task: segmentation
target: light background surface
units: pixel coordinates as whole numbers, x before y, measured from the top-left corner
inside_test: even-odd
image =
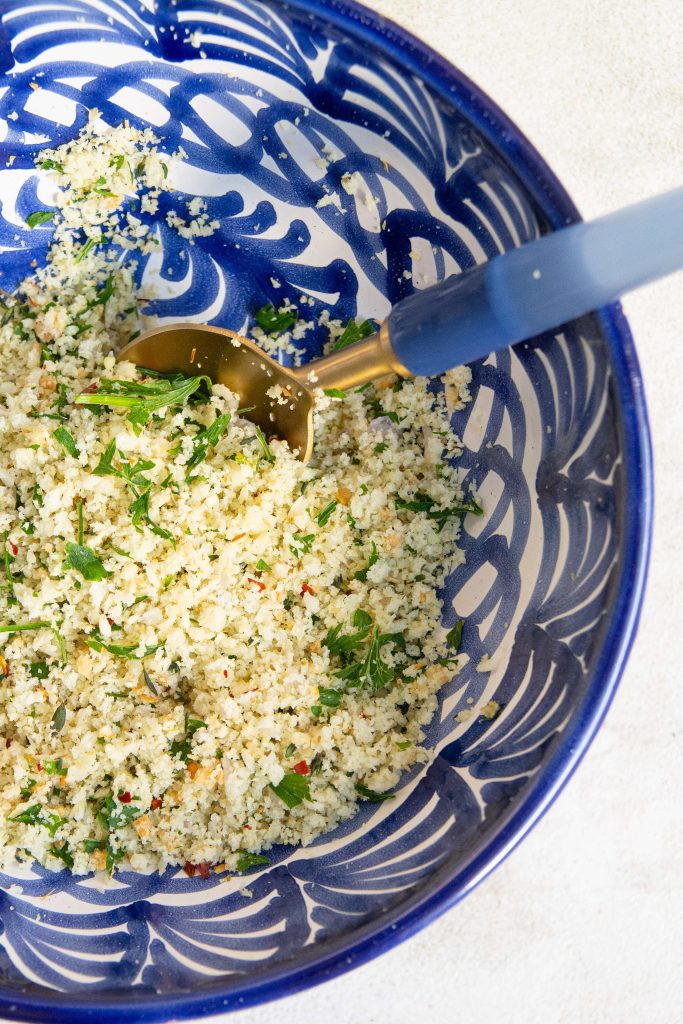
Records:
[[[468,898],[422,932],[379,959],[303,994],[221,1019],[234,1024],[407,1024],[475,1021],[479,1024],[669,1024],[681,1020],[683,987],[683,551],[683,406],[679,379],[683,365],[683,273],[629,296],[624,303],[643,367],[654,441],[656,481],[656,526],[649,584],[639,635],[614,705],[590,752],[557,803],[511,857]],[[368,0],[369,6],[413,31],[463,70],[503,108],[542,153],[587,218],[683,183],[683,11],[680,0],[412,0]]]
[[[506,863],[468,898],[422,932],[379,959],[333,981],[286,1000],[212,1020],[234,1024],[407,1024],[475,1021],[481,1024],[674,1024],[681,1019],[683,980],[683,581],[683,407],[679,377],[683,366],[683,274],[629,296],[625,302],[644,372],[654,441],[656,480],[656,525],[649,586],[638,638],[613,708],[584,762],[557,803]],[[413,31],[457,65],[496,100],[542,153],[587,218],[683,183],[683,8],[680,0],[420,0],[367,0],[369,6]]]

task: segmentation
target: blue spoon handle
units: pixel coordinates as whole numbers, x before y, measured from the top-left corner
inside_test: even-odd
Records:
[[[579,223],[545,236],[405,298],[394,307],[386,322],[391,347],[399,361],[414,375],[432,376],[458,364],[468,363],[511,344],[536,335],[617,299],[622,294],[683,267],[683,187],[586,223]]]

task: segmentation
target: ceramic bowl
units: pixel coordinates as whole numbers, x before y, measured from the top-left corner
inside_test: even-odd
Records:
[[[611,700],[633,637],[646,569],[652,494],[648,432],[641,380],[628,326],[617,305],[473,365],[472,403],[453,416],[452,427],[464,440],[463,481],[480,493],[487,514],[464,525],[465,563],[447,580],[444,622],[463,616],[466,666],[444,690],[427,738],[432,760],[403,779],[393,802],[361,806],[356,817],[306,849],[276,848],[267,869],[229,882],[188,877],[176,869],[149,876],[121,871],[110,884],[37,866],[0,877],[0,1015],[11,1019],[60,1022],[180,1019],[242,1006],[300,989],[375,956],[463,897],[505,856],[547,808],[588,746]],[[397,27],[347,0],[159,0],[2,0],[0,59],[6,78],[0,100],[0,285],[9,291],[45,257],[47,232],[27,230],[24,220],[42,194],[32,161],[39,150],[71,139],[96,106],[105,122],[151,126],[167,150],[187,153],[177,191],[164,198],[163,214],[200,194],[221,229],[191,246],[161,225],[159,254],[139,266],[139,275],[167,282],[152,310],[163,317],[196,319],[240,330],[249,314],[268,300],[311,298],[310,320],[329,308],[333,317],[384,317],[391,303],[418,288],[578,219],[577,211],[552,173],[512,123],[463,75]],[[459,714],[491,699],[503,709],[494,721]],[[358,172],[361,185],[352,196],[345,191],[342,176]],[[309,336],[311,355],[322,345],[322,328]]]

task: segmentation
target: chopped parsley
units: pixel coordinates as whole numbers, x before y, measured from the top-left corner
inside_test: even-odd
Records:
[[[441,531],[451,517],[460,517],[468,513],[483,515],[483,510],[473,498],[463,501],[444,509],[438,508],[435,500],[425,493],[418,492],[414,499],[406,500],[397,495],[395,499],[395,507],[399,510],[406,510],[418,513],[422,512],[426,513],[427,518],[437,523],[437,533]]]
[[[341,389],[335,388],[328,389],[323,389],[325,395],[329,397],[334,398],[342,399],[347,397],[347,392]]]
[[[379,557],[376,545],[374,541],[372,541],[371,547],[371,551],[366,567],[360,570],[357,570],[354,574],[354,579],[364,583],[367,582],[368,570],[379,561]]]
[[[80,452],[73,437],[66,428],[60,426],[52,433],[55,439],[73,458],[78,459],[80,455]]]
[[[382,648],[387,644],[392,643],[400,649],[405,645],[401,634],[381,634],[378,626],[373,626],[370,615],[358,608],[351,621],[357,632],[346,634],[342,633],[342,626],[338,625],[329,631],[323,642],[332,656],[340,659],[341,667],[334,672],[335,677],[345,682],[347,686],[357,687],[367,685],[374,691],[382,689],[388,685],[398,673],[398,669],[385,662],[382,655]],[[360,660],[355,657],[356,653],[361,655]]]
[[[319,700],[321,705],[332,708],[338,708],[341,704],[342,695],[340,691],[332,688],[319,688]]]
[[[181,405],[205,384],[210,392],[211,386],[210,378],[204,375],[189,377],[179,374],[174,374],[168,377],[161,377],[143,382],[103,379],[95,390],[87,390],[74,397],[75,404],[129,409],[128,418],[137,434],[147,422],[152,413],[164,407]]]
[[[297,532],[292,535],[292,539],[294,543],[289,545],[289,549],[296,558],[300,559],[303,554],[307,554],[311,551],[313,543],[315,539],[315,534],[302,535],[301,533]]]
[[[38,210],[28,215],[25,222],[30,229],[33,229],[52,220],[55,217],[57,210]]]
[[[254,317],[257,324],[268,334],[272,336],[276,336],[281,334],[295,324],[298,318],[297,311],[293,309],[283,310],[276,310],[272,303],[268,303],[255,312]]]
[[[54,775],[62,777],[67,774],[67,768],[63,765],[63,760],[61,757],[56,759],[50,760],[43,762],[43,770],[49,775]]]
[[[395,794],[386,792],[382,793],[377,792],[370,789],[362,783],[356,783],[355,786],[356,792],[363,798],[372,803],[378,803],[395,798]]]
[[[112,654],[130,660],[140,660],[151,655],[161,648],[162,644],[150,645],[145,646],[143,653],[139,654],[140,643],[125,645],[108,643],[96,629],[92,633],[86,636],[86,642],[89,647],[97,652],[103,649]]]
[[[269,446],[265,436],[262,431],[258,426],[254,426],[255,433],[255,437],[261,448],[263,458],[269,463],[275,463],[275,457]]]
[[[52,730],[56,733],[60,733],[66,723],[66,707],[62,702],[54,712],[51,722]]]
[[[259,559],[255,567],[256,571],[271,571],[271,566],[263,559]]]
[[[8,820],[29,824],[39,825],[46,828],[50,835],[54,837],[59,828],[66,823],[66,819],[60,817],[56,814],[46,809],[39,802],[31,806],[19,814]]]
[[[270,787],[281,800],[291,809],[299,805],[305,800],[311,801],[309,782],[302,776],[294,772],[285,775],[281,781],[277,786],[270,784]]]
[[[464,620],[459,618],[446,636],[446,644],[456,653],[460,650]]]
[[[238,855],[236,870],[240,873],[247,872],[253,868],[266,865],[270,863],[268,858],[262,855],[252,853],[245,851],[238,851]]]
[[[184,762],[188,763],[190,759],[192,744],[192,739],[195,733],[200,729],[207,728],[206,723],[201,720],[192,718],[187,718],[185,729],[185,734],[182,740],[173,741],[170,748],[170,752],[171,756],[177,757]]]
[[[321,510],[316,517],[317,522],[319,526],[323,527],[328,523],[338,504],[337,500],[332,500]]]
[[[106,570],[101,560],[92,549],[85,545],[66,542],[66,549],[68,566],[79,572],[87,581],[101,581],[112,576],[112,572]]]
[[[193,439],[193,445],[191,454],[186,463],[186,469],[189,471],[200,463],[206,458],[209,448],[215,448],[227,429],[231,418],[229,414],[219,415],[209,427],[201,429]]]
[[[360,323],[356,323],[355,319],[350,319],[339,338],[335,342],[333,346],[333,350],[339,350],[348,346],[373,334],[376,329],[375,325],[369,320],[365,320]]]
[[[47,852],[56,858],[62,860],[68,869],[73,869],[74,865],[74,859],[70,851],[68,841],[66,841],[60,846],[50,846]]]
[[[17,632],[31,631],[45,628],[51,630],[57,641],[59,648],[62,661],[65,663],[67,659],[65,641],[56,627],[51,623],[47,621],[38,621],[20,624],[14,623],[0,625],[0,633],[7,633],[11,634]]]

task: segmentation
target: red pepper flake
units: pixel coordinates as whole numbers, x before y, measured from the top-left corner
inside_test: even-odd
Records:
[[[310,774],[310,769],[308,764],[306,760],[302,760],[293,766],[293,771],[300,775],[304,776]]]
[[[107,621],[110,627],[114,626],[115,624],[115,620],[112,618],[108,616],[107,617]]]
[[[42,765],[40,762],[36,762],[36,770],[38,771],[42,771],[44,770]]]
[[[247,579],[249,583],[255,584],[259,589],[260,592],[263,592],[266,588],[267,585],[253,578],[249,577]]]
[[[94,381],[84,389],[83,388],[82,394],[91,394],[96,392],[98,385],[96,381]]]
[[[126,804],[130,803],[132,799],[131,792],[126,791],[118,795],[118,799],[121,803]]]
[[[252,828],[250,825],[246,824],[242,827],[247,830],[252,830]]]
[[[189,861],[183,865],[183,871],[190,877],[194,877],[197,871],[197,867]]]
[[[224,669],[223,672],[224,677],[227,678],[228,678],[228,673],[227,669]]]
[[[17,545],[15,544],[10,540],[8,543],[13,556],[18,556],[19,550]]]
[[[159,809],[162,805],[162,800],[159,798],[155,798],[151,801],[150,808],[152,810]]]
[[[301,589],[300,596],[302,597],[306,594],[314,595],[314,591],[312,587],[310,587],[308,583],[303,583]]]
[[[199,874],[202,879],[208,879],[210,876],[211,862],[203,862],[197,865],[197,870]]]
[[[6,748],[9,749],[12,744],[13,741],[12,738],[7,738],[5,742]]]

